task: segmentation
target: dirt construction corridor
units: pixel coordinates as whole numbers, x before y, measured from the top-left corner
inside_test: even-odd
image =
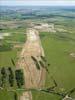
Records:
[[[39,71],[36,66],[36,65],[31,57],[33,57],[31,56],[35,57],[38,61],[42,58],[40,57],[41,55],[44,56],[44,52],[42,47],[39,35],[39,32],[38,31],[34,29],[28,28],[26,32],[27,37],[27,41],[26,41],[20,54],[19,59],[17,65],[17,67],[23,69],[24,73],[25,81],[25,88],[29,88],[27,89],[34,88],[40,88],[44,86],[45,82],[46,73],[45,69],[41,67]],[[32,100],[32,96],[31,92],[24,92],[22,96],[21,95],[20,100]]]

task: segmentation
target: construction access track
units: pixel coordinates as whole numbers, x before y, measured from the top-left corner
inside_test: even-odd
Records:
[[[18,62],[17,63],[17,68],[23,69],[24,73],[25,83],[25,88],[29,89],[32,88],[37,88],[35,89],[43,87],[45,83],[46,72],[44,68],[41,67],[39,71],[36,66],[36,65],[31,57],[33,56],[34,57],[38,60],[41,59],[40,56],[44,56],[44,51],[42,47],[39,35],[39,32],[37,30],[30,28],[28,28],[26,32],[27,38],[27,39],[24,45],[20,55],[19,58]],[[24,92],[22,96],[21,95],[20,100],[32,100],[32,96],[31,92]]]

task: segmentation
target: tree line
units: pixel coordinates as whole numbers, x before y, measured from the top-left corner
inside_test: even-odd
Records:
[[[23,70],[21,69],[14,69],[10,67],[7,68],[4,67],[0,68],[0,87],[4,88],[5,86],[6,88],[7,82],[10,87],[14,87],[14,86],[16,82],[17,87],[20,88],[24,85],[25,81],[24,82],[24,77]]]

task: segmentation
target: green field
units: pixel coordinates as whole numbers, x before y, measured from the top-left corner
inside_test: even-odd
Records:
[[[70,53],[75,53],[75,48],[74,33],[69,33],[68,35],[68,33],[64,35],[61,33],[57,33],[53,34],[53,33],[42,32],[41,34],[40,32],[40,36],[43,48],[44,48],[46,58],[47,62],[51,65],[48,67],[49,73],[49,75],[47,72],[46,79],[46,83],[45,87],[53,86],[53,83],[51,77],[52,75],[58,84],[57,90],[61,91],[63,89],[65,91],[67,91],[73,88],[74,88],[75,84],[75,57],[74,59],[71,55],[70,57]],[[9,66],[13,68],[14,68],[14,67],[11,61],[11,58],[13,58],[16,63],[17,59],[17,55],[18,49],[10,49],[12,50],[1,51],[0,54],[0,67],[9,67]],[[52,94],[43,93],[39,92],[35,91],[37,92],[32,92],[33,96],[33,100],[39,100],[37,99],[44,100],[57,100],[61,97],[57,96],[56,96]],[[19,34],[18,33],[14,33],[13,35],[12,33],[12,36],[5,38],[4,42],[6,43],[6,41],[10,40],[11,42],[14,41],[19,42],[23,42],[22,39],[24,39],[24,35],[23,35],[19,33]],[[0,96],[1,100],[5,100],[7,97],[7,100],[14,100],[14,93],[10,92],[9,93],[4,90],[5,91],[0,91]],[[75,97],[75,94],[71,95],[74,97]],[[18,35],[20,34],[21,35],[20,36]],[[5,97],[4,95],[5,93]],[[20,37],[21,36],[21,39]]]
[[[3,67],[7,68],[10,67],[14,68],[14,67],[11,61],[11,58],[13,58],[16,63],[16,56],[17,50],[13,50],[15,51],[8,51],[0,52],[0,69]],[[8,92],[5,90],[1,91],[0,92],[0,98],[1,100],[5,100],[7,97],[7,100],[14,100],[14,93],[12,92]],[[8,87],[9,89],[8,85],[8,81],[7,83],[7,87],[6,88]]]
[[[11,35],[7,37],[4,37],[4,39],[0,41],[2,45],[1,47],[0,45],[0,71],[2,67],[5,67],[7,70],[8,67],[12,67],[13,71],[15,68],[16,67],[12,64],[11,59],[11,57],[14,61],[16,63],[18,59],[17,56],[18,56],[18,52],[19,54],[22,48],[13,48],[14,45],[20,45],[24,43],[26,39],[26,37],[24,33],[25,29],[21,31],[21,29],[17,29],[19,30],[11,30],[1,31],[4,33],[9,32],[7,33],[11,33]],[[3,100],[7,99],[8,100],[14,100],[14,93],[12,92],[7,92],[6,90],[2,90],[1,92],[0,90],[0,99]],[[8,88],[10,88],[8,82],[5,83],[7,83],[5,87],[6,88],[10,89]],[[13,88],[15,88],[16,87],[16,83],[15,83]]]
[[[8,66],[12,67],[13,65],[11,61],[11,58],[15,59],[13,60],[16,61],[17,51],[18,50],[11,50],[13,51],[8,51],[0,52],[0,67],[10,67]]]
[[[0,91],[0,99],[3,100],[7,99],[8,100],[14,100],[13,95],[15,95],[11,92],[7,92],[4,90],[5,91]]]
[[[0,72],[1,72],[1,68],[4,67],[7,69],[10,67],[13,69],[14,72],[15,67],[12,63],[11,58],[13,59],[15,63],[17,62],[19,53],[22,49],[23,44],[25,43],[26,37],[25,33],[27,28],[34,28],[34,26],[38,26],[46,24],[47,24],[51,25],[47,27],[51,28],[52,25],[54,27],[51,29],[56,31],[55,33],[47,32],[40,32],[40,37],[45,54],[46,62],[47,60],[47,65],[49,64],[51,66],[46,66],[48,67],[49,73],[46,74],[46,81],[45,88],[50,87],[54,85],[52,80],[51,77],[52,76],[56,81],[58,85],[58,87],[56,87],[56,91],[62,92],[64,91],[68,91],[73,88],[75,88],[75,7],[60,7],[49,7],[33,6],[35,7],[27,6],[22,7],[20,6],[16,6],[10,7],[12,6],[6,7],[8,6],[3,6],[1,10],[0,8],[0,16],[1,14],[0,21],[0,35],[2,35],[4,33],[10,33],[10,35],[8,36],[4,36],[4,40],[0,39]],[[61,97],[52,94],[41,92],[36,91],[32,91],[33,99],[34,100],[60,100]],[[0,100],[14,100],[14,93],[12,92],[7,92],[6,89],[12,89],[9,85],[8,80],[7,78],[6,86],[5,84],[4,90],[0,90]],[[14,83],[13,89],[15,89],[17,88],[16,83]],[[71,96],[75,98],[75,93],[74,92]],[[21,92],[19,92],[18,96],[22,95],[21,94]],[[62,29],[66,31],[58,31]],[[0,74],[0,80],[1,78],[1,73]],[[74,55],[74,56],[72,55],[73,53]],[[16,92],[18,93],[17,90]]]
[[[53,83],[51,79],[51,77],[52,75],[58,84],[57,90],[58,89],[60,92],[63,88],[64,91],[67,91],[75,87],[75,58],[71,57],[70,54],[70,53],[75,52],[75,41],[68,40],[62,39],[51,33],[48,33],[44,32],[46,33],[41,33],[40,35],[42,43],[45,53],[46,58],[48,63],[50,63],[50,66],[48,67],[49,71],[49,74],[47,74],[46,79],[46,87],[53,86]],[[40,93],[35,92],[34,91],[33,96],[34,99],[32,100],[58,100],[58,98],[61,98],[52,94]],[[75,93],[71,96],[75,97]],[[71,36],[74,37],[74,34]]]
[[[71,57],[70,54],[70,53],[75,52],[75,42],[73,38],[74,38],[74,34],[70,34],[64,35],[63,39],[62,36],[62,34],[60,33],[53,34],[53,33],[42,32],[41,34],[40,32],[40,36],[43,48],[44,48],[46,58],[47,62],[51,65],[48,67],[49,73],[49,75],[47,72],[46,79],[46,83],[45,87],[53,86],[53,83],[51,77],[52,75],[58,84],[58,86],[57,90],[61,91],[62,89],[66,91],[70,90],[70,89],[74,88],[75,84],[75,72],[74,74],[75,70],[75,58]],[[16,63],[17,59],[17,55],[18,49],[12,49],[14,50],[2,51],[0,53],[0,67],[8,67],[10,66],[14,68],[14,67],[11,61],[11,58],[13,58]],[[32,92],[33,96],[33,100],[39,100],[37,99],[44,100],[57,100],[61,97],[57,96],[56,96],[52,94],[43,93],[39,92],[35,91],[37,92]],[[7,100],[14,100],[14,93],[10,92],[9,93],[4,90],[5,91],[0,91],[0,96],[1,100],[5,100],[7,97]],[[20,42],[21,37],[17,37],[17,34],[15,34],[16,38],[15,36],[14,41],[18,41]],[[9,37],[7,38],[4,39],[7,40],[11,38],[12,37]],[[75,97],[75,94],[71,95],[74,97]],[[71,38],[68,37],[72,36],[71,37]],[[5,93],[5,97],[4,95]]]

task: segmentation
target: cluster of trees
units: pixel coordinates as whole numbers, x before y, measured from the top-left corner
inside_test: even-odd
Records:
[[[31,56],[32,59],[36,65],[36,67],[39,71],[40,69],[40,67],[45,68],[45,69],[48,73],[48,68],[46,67],[50,66],[49,62],[48,64],[46,58],[44,56],[40,56],[41,59],[39,60],[38,61],[35,57]]]
[[[14,92],[14,100],[18,100],[18,96],[16,92]]]
[[[16,83],[18,88],[21,88],[24,84],[24,78],[23,71],[21,69],[15,70],[10,67],[9,66],[7,70],[5,67],[2,67],[0,70],[0,87],[3,87],[9,82],[10,87],[14,87],[15,82]],[[8,81],[8,82],[7,83],[7,81]]]
[[[18,88],[22,88],[20,87],[25,84],[24,83],[23,71],[19,69],[20,70],[16,70],[15,72],[15,75],[17,83]]]
[[[32,56],[31,57],[33,60],[38,70],[40,70],[40,66],[36,58]]]
[[[9,74],[9,83],[11,87],[14,86],[14,74],[11,68],[11,67],[8,68]]]
[[[5,68],[3,67],[1,70],[1,86],[2,88],[5,84],[6,78],[7,76]]]

